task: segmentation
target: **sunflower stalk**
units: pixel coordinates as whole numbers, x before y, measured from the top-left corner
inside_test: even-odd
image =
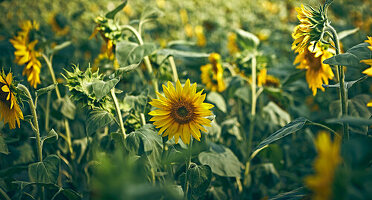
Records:
[[[188,159],[186,165],[186,173],[185,182],[186,186],[184,187],[186,188],[185,191],[186,191],[185,194],[185,199],[188,199],[189,198],[188,191],[189,193],[189,189],[190,181],[188,177],[189,177],[189,172],[191,164],[192,154],[192,144],[193,140],[191,136],[191,139],[188,150]]]
[[[144,59],[144,63],[146,67],[151,78],[151,79],[155,92],[157,92],[159,91],[158,87],[158,83],[154,75],[152,66],[150,60],[148,56],[145,56]],[[121,28],[123,30],[128,30],[135,36],[137,40],[139,45],[143,45],[143,41],[141,36],[139,32],[131,26],[127,25],[122,25]]]
[[[57,83],[58,85],[58,83],[55,76],[54,70],[52,66],[52,55],[49,59],[45,54],[41,54],[44,59],[47,65],[51,76],[54,84],[56,85],[55,89],[58,100],[62,100],[62,99]],[[66,139],[69,150],[71,154],[71,157],[74,158],[75,156],[72,146],[71,138],[71,134],[69,126],[69,122],[68,119],[64,118],[65,129],[66,133]],[[46,105],[49,107],[49,104]]]
[[[344,66],[337,66],[337,71],[338,79],[340,84],[339,93],[340,103],[342,112],[342,116],[346,116],[348,113],[348,106],[347,102],[348,100],[347,93],[347,89],[345,86],[345,77]],[[328,23],[327,23],[326,27],[328,28],[325,30],[330,32],[332,36],[332,39],[335,44],[336,55],[340,55],[340,45],[337,33],[335,29]],[[343,139],[345,136],[348,140],[349,138],[349,125],[347,122],[343,122]]]
[[[173,76],[173,80],[176,84],[176,82],[178,79],[178,75],[176,65],[174,59],[174,57],[173,56],[169,56],[168,59],[172,69]]]
[[[123,140],[125,140],[127,135],[126,134],[124,127],[124,123],[123,123],[121,111],[119,105],[117,98],[115,94],[115,88],[114,88],[110,90],[110,93],[114,103],[116,112],[117,112],[120,129],[123,136]]]
[[[257,96],[258,98],[257,91],[257,63],[255,53],[252,57],[252,80],[251,89],[252,95],[251,114],[251,119],[249,131],[248,140],[248,152],[250,152],[252,147],[253,134],[254,130],[254,125],[256,112]]]

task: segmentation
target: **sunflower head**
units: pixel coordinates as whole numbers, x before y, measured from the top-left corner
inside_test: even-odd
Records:
[[[190,80],[188,79],[183,87],[178,80],[175,88],[170,81],[167,85],[163,85],[164,96],[157,92],[158,99],[154,99],[149,103],[153,106],[157,108],[157,109],[150,112],[149,115],[154,116],[149,120],[154,122],[155,128],[160,128],[159,132],[163,137],[168,136],[169,139],[175,138],[175,142],[178,143],[179,137],[186,144],[190,143],[191,136],[200,142],[201,132],[199,131],[208,132],[203,126],[211,126],[211,121],[205,117],[211,116],[213,111],[209,110],[214,107],[212,104],[204,103],[206,94],[202,94],[203,90],[196,93],[196,83],[190,86]]]
[[[58,36],[62,36],[67,34],[69,31],[69,27],[67,25],[67,21],[66,17],[61,14],[53,14],[49,19],[49,24],[51,25],[52,29]]]
[[[318,11],[310,7],[306,7],[301,3],[301,7],[297,7],[296,10],[298,14],[297,17],[300,22],[300,24],[295,27],[292,36],[294,40],[292,44],[292,50],[298,53],[302,53],[309,45],[313,41],[319,41],[321,37],[325,24],[328,23],[326,12],[329,4],[325,4],[325,5],[320,7]]]
[[[202,71],[201,75],[202,83],[204,83],[209,90],[214,91],[223,92],[226,88],[225,83],[223,79],[223,70],[221,62],[221,56],[217,53],[211,53],[209,57],[209,61],[211,62],[205,65],[201,66],[201,71]]]
[[[13,80],[12,73],[8,73],[6,76],[4,72],[1,72],[0,75],[0,120],[2,120],[3,119],[5,124],[8,123],[11,130],[16,128],[16,123],[20,128],[20,119],[24,120],[23,115],[23,114],[18,103],[17,98],[17,91],[18,91],[13,84]]]
[[[369,75],[367,76],[372,76],[372,59],[367,59],[359,61],[362,62],[366,64],[371,66],[371,67],[363,71],[363,73]],[[366,37],[369,39],[364,41],[369,44],[368,48],[372,51],[372,37]]]
[[[306,177],[305,182],[308,188],[310,188],[313,192],[313,199],[331,199],[332,192],[332,188],[334,177],[335,171],[337,167],[341,162],[340,149],[340,145],[341,141],[338,137],[333,143],[328,132],[320,132],[317,137],[315,143],[316,148],[318,153],[318,155],[314,162],[314,166],[315,174],[310,176]]]
[[[27,79],[31,86],[35,88],[40,84],[40,76],[41,64],[38,59],[41,55],[39,51],[35,48],[39,40],[30,41],[30,36],[31,30],[39,30],[39,24],[35,22],[25,21],[20,24],[21,29],[14,38],[10,40],[15,49],[14,55],[16,56],[15,62],[19,65],[25,65],[23,72],[23,75],[27,75]]]
[[[316,95],[318,89],[325,90],[322,84],[329,84],[329,79],[333,79],[334,74],[331,68],[328,64],[324,64],[323,61],[333,56],[333,54],[328,50],[328,46],[319,42],[314,46],[308,46],[303,52],[298,54],[295,59],[294,64],[300,64],[296,67],[299,69],[306,69],[306,79],[308,84],[312,91],[314,96]]]

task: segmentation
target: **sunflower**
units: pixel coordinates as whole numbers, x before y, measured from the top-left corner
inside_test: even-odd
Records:
[[[371,67],[368,68],[361,73],[363,73],[369,76],[372,76],[372,63],[372,59],[365,59],[367,60],[362,60],[360,61],[366,64],[371,66]],[[370,45],[368,47],[372,52],[372,37],[366,37],[369,39],[364,41],[366,42]],[[372,99],[367,105],[368,107],[372,107]]]
[[[280,83],[279,79],[271,75],[268,75],[267,73],[267,69],[265,68],[263,69],[261,69],[260,72],[257,77],[257,85],[261,87],[264,86],[268,86],[277,87],[281,84]]]
[[[325,8],[321,8],[317,11],[310,7],[306,7],[301,3],[301,7],[297,7],[296,10],[298,14],[297,17],[300,22],[300,24],[295,27],[291,37],[295,40],[292,44],[292,50],[295,50],[296,53],[301,53],[309,46],[310,42],[320,40],[324,24],[327,20],[325,13]]]
[[[209,109],[215,107],[211,104],[204,102],[206,94],[202,94],[203,90],[196,93],[196,83],[190,86],[190,80],[188,79],[183,87],[183,89],[178,79],[175,89],[171,82],[168,82],[167,86],[163,85],[163,90],[165,97],[159,93],[157,93],[159,99],[154,99],[149,103],[158,109],[151,111],[148,115],[154,116],[149,120],[154,122],[155,128],[160,128],[159,132],[163,137],[168,136],[168,139],[175,138],[175,142],[178,143],[179,137],[185,144],[189,144],[191,135],[197,140],[200,141],[201,134],[200,131],[207,132],[207,130],[202,126],[211,126],[211,120],[205,118],[212,115],[212,113]]]
[[[295,59],[294,64],[299,64],[298,69],[306,69],[306,79],[310,89],[311,87],[314,97],[316,94],[318,88],[324,91],[322,84],[328,84],[329,79],[333,79],[334,75],[332,69],[328,64],[324,64],[323,61],[331,57],[332,57],[332,53],[328,51],[326,46],[322,45],[319,41],[314,48],[313,44],[308,46],[303,52],[297,55]]]
[[[227,47],[229,51],[230,54],[233,55],[238,52],[239,52],[239,48],[237,44],[237,35],[235,33],[231,32],[228,33],[227,43]]]
[[[15,62],[19,65],[26,65],[23,71],[23,75],[27,75],[27,80],[35,89],[39,83],[40,85],[40,74],[41,64],[37,57],[41,56],[39,52],[34,49],[39,40],[35,40],[31,42],[29,40],[29,34],[32,29],[38,30],[39,26],[36,22],[26,21],[21,24],[21,29],[16,36],[12,39],[10,41],[16,50],[14,54],[16,57]]]
[[[52,30],[57,34],[55,35],[61,36],[66,35],[69,31],[69,27],[67,25],[67,20],[63,15],[59,14],[53,14],[55,15],[51,15],[49,19],[49,25],[50,23]]]
[[[20,126],[20,119],[24,120],[23,115],[23,114],[17,102],[17,100],[11,88],[12,81],[13,81],[12,75],[10,72],[6,77],[4,73],[1,73],[0,78],[0,120],[3,119],[5,124],[8,123],[11,130],[16,128],[16,122],[18,125],[19,128]]]
[[[202,83],[204,83],[209,90],[214,91],[223,92],[226,88],[225,83],[223,79],[223,69],[221,63],[221,57],[219,54],[215,53],[211,53],[209,57],[210,63],[205,65],[201,66],[201,77]]]
[[[305,178],[305,182],[308,188],[309,188],[313,191],[314,195],[312,199],[317,200],[331,199],[332,193],[332,187],[334,178],[335,170],[342,160],[340,156],[340,139],[336,139],[333,143],[328,133],[324,132],[320,132],[317,137],[315,143],[316,148],[318,152],[318,155],[314,162],[314,166],[315,174],[309,176]]]
[[[195,34],[197,38],[197,44],[199,47],[203,47],[206,46],[207,40],[206,42],[206,38],[204,34],[204,30],[202,26],[198,25],[195,28]]]

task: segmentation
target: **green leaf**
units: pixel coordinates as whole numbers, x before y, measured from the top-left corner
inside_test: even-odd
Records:
[[[67,118],[72,120],[75,118],[76,108],[75,104],[74,104],[68,96],[66,96],[61,99],[57,100],[54,102],[53,103],[53,108],[61,113]]]
[[[209,57],[210,54],[199,52],[184,51],[180,50],[172,49],[161,49],[156,52],[159,55],[165,55],[166,57],[171,55],[172,56],[177,57],[194,58],[205,58]]]
[[[272,200],[301,200],[306,198],[307,194],[307,192],[305,188],[301,187],[291,191],[279,194],[269,199]]]
[[[50,85],[44,88],[38,89],[36,92],[36,96],[40,96],[53,90],[56,88],[57,84],[54,84]]]
[[[187,172],[189,183],[189,189],[190,194],[194,197],[198,197],[205,193],[209,186],[211,182],[212,176],[212,172],[211,168],[207,165],[201,165],[201,166],[194,164],[196,163],[191,163],[189,168]]]
[[[350,117],[366,119],[370,119],[370,118],[372,114],[371,112],[366,105],[370,99],[370,95],[358,95],[353,98],[348,100],[348,116]],[[350,129],[352,131],[361,134],[367,134],[368,130],[368,126],[366,125],[358,124],[355,119],[351,120]],[[329,109],[332,116],[336,118],[341,118],[341,107],[339,101],[335,101],[330,104]],[[346,119],[340,119],[340,121],[346,120],[344,121],[346,122],[351,119],[346,117]]]
[[[87,122],[87,133],[90,134],[94,133],[95,132],[99,129],[107,125],[113,121],[114,120],[114,116],[109,112],[105,110],[100,109],[96,109],[89,112]]]
[[[100,100],[108,94],[112,88],[114,88],[119,81],[120,80],[115,78],[106,82],[101,80],[98,80],[92,83],[92,85],[93,91],[98,102]]]
[[[272,143],[282,138],[299,130],[308,122],[310,121],[305,118],[301,117],[300,117],[289,123],[280,129],[275,132],[265,139],[256,147],[254,151]]]
[[[141,14],[141,21],[152,19],[155,19],[162,16],[163,13],[155,6],[153,6],[147,5],[144,9]]]
[[[212,172],[220,176],[229,177],[241,177],[241,167],[242,165],[238,159],[230,149],[224,146],[213,143],[211,143],[209,151],[200,153],[198,157],[201,164],[205,165],[209,165],[211,168]]]
[[[300,79],[304,79],[306,72],[306,70],[299,70],[292,73],[283,81],[282,86],[283,87],[284,87]]]
[[[138,129],[130,134],[129,133],[125,141],[125,146],[127,150],[138,155],[142,156],[146,156],[148,160],[150,165],[153,167],[157,167],[160,162],[162,149],[162,138],[155,129],[153,125],[147,124]]]
[[[241,41],[242,46],[247,49],[255,48],[259,45],[260,41],[258,37],[251,33],[243,30],[241,29],[236,29],[235,32],[237,33],[239,41]]]
[[[0,135],[0,153],[7,154],[5,155],[9,154],[8,148],[6,143],[3,137]]]
[[[207,101],[208,101],[216,105],[217,108],[223,112],[226,113],[227,109],[226,108],[226,104],[224,99],[223,96],[216,92],[210,92],[207,96]]]
[[[54,155],[48,155],[43,161],[35,163],[29,165],[28,169],[29,177],[32,182],[41,183],[56,183],[59,175],[60,160],[58,156]]]
[[[51,143],[53,143],[57,141],[58,139],[58,135],[55,131],[54,129],[51,129],[47,135],[42,137],[41,138],[41,146],[43,147],[44,142]]]
[[[359,79],[352,81],[346,81],[345,84],[345,88],[347,89],[351,88],[354,84],[357,84],[367,79],[368,77],[368,75],[366,75],[364,76],[359,78]],[[330,85],[323,84],[321,85],[325,88],[338,88],[340,87],[340,83],[336,83],[338,84]]]
[[[323,61],[323,63],[331,65],[338,65],[352,67],[362,68],[368,65],[365,64],[360,62],[362,60],[368,59],[372,59],[372,52],[368,48],[369,44],[367,43],[362,43],[353,47],[347,51],[343,54],[336,55]]]
[[[156,50],[156,45],[152,43],[146,43],[142,45],[139,45],[135,43],[127,41],[120,41],[116,46],[116,57],[120,66],[119,71],[120,72],[126,72],[135,69],[141,62],[144,57],[147,56]]]
[[[222,129],[223,131],[235,136],[237,140],[241,141],[242,139],[242,138],[239,127],[240,127],[240,124],[236,116],[232,118],[228,119],[224,121],[221,123]]]
[[[372,119],[368,119],[357,117],[348,116],[344,116],[340,118],[334,118],[326,120],[327,123],[349,123],[349,125],[364,126],[371,126],[372,124]]]
[[[240,88],[239,88],[235,91],[234,95],[244,101],[245,103],[250,104],[251,98],[251,91],[249,86],[244,86]]]
[[[290,116],[285,110],[281,109],[278,105],[271,101],[263,108],[264,115],[267,120],[276,125],[284,126],[285,125],[291,121],[291,117]]]
[[[340,41],[341,40],[346,37],[355,33],[359,31],[359,28],[355,28],[353,29],[345,30],[338,33],[338,37]]]
[[[107,13],[106,13],[105,17],[109,19],[114,19],[115,15],[125,7],[127,3],[127,0],[124,0],[123,3],[122,3],[113,10]]]

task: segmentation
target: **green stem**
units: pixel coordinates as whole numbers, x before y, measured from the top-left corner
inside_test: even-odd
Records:
[[[344,66],[337,66],[337,69],[340,88],[339,91],[340,103],[342,112],[342,116],[344,116],[348,114],[348,105],[347,103],[348,99],[347,94],[347,90],[345,87],[345,79]],[[335,44],[336,55],[339,55],[340,53],[340,48],[338,36],[336,31],[332,26],[328,24],[327,26],[327,30],[332,34],[332,38]],[[349,124],[346,122],[344,122],[343,125],[343,137],[346,137],[348,140],[349,138]]]
[[[144,58],[144,62],[149,74],[150,74],[152,83],[154,87],[155,92],[157,92],[159,91],[158,86],[158,84],[153,72],[153,69],[150,60],[148,56],[145,56]],[[128,30],[135,36],[137,40],[139,45],[143,45],[143,41],[141,36],[138,31],[131,26],[127,25],[123,25],[121,26],[122,30]]]
[[[188,179],[190,166],[191,166],[192,150],[192,144],[193,140],[191,135],[191,137],[190,142],[188,150],[188,159],[186,165],[186,175],[185,179],[186,183],[186,191],[184,195],[185,199],[188,199],[189,195],[188,196],[189,188],[189,179]]]
[[[42,162],[42,153],[41,140],[39,128],[38,121],[37,117],[36,108],[32,99],[32,97],[28,89],[24,85],[20,84],[18,84],[17,88],[25,92],[27,97],[29,98],[28,101],[33,117],[33,123],[35,136],[37,144],[37,153],[38,161],[41,162]]]
[[[44,59],[47,65],[51,76],[54,84],[56,85],[55,89],[58,100],[62,100],[62,98],[58,87],[58,83],[55,76],[54,70],[52,66],[52,62],[50,57],[50,59],[44,54],[42,54],[42,56]],[[65,118],[64,117],[64,122],[65,126],[67,143],[69,150],[71,154],[71,157],[74,157],[75,154],[74,154],[72,146],[71,138],[71,134],[69,126],[69,121]]]
[[[250,126],[248,138],[248,150],[249,154],[251,152],[254,129],[255,118],[256,112],[257,94],[257,82],[256,78],[257,72],[257,64],[255,55],[253,55],[252,60],[252,82],[251,86],[252,94],[251,115]]]
[[[173,76],[173,81],[176,83],[178,79],[178,75],[177,70],[173,56],[169,56],[168,58],[169,60],[170,65],[171,65]]]
[[[110,93],[115,105],[115,109],[117,113],[118,117],[118,119],[120,127],[123,137],[124,141],[125,140],[127,135],[126,135],[124,127],[124,123],[123,123],[121,111],[119,105],[117,98],[115,94],[115,88],[114,88],[110,90]]]
[[[309,122],[311,123],[307,123],[307,125],[312,125],[321,127],[331,132],[338,137],[341,137],[339,134],[330,128],[322,124],[314,122]]]
[[[1,187],[0,189],[0,193],[4,198],[6,200],[11,200],[9,196],[8,196],[4,190],[3,191]]]
[[[49,124],[50,108],[51,94],[50,90],[47,94],[46,110],[45,113],[45,128],[46,132],[49,132]]]

